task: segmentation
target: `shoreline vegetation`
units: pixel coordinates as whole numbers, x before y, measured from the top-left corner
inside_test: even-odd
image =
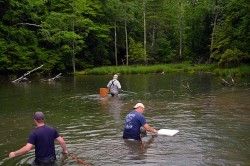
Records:
[[[195,73],[202,72],[210,74],[214,74],[218,76],[223,76],[242,77],[246,77],[250,76],[250,67],[249,65],[245,65],[233,68],[218,68],[217,64],[204,64],[200,65],[182,64],[161,64],[163,65],[159,65],[137,66],[108,66],[98,67],[90,69],[86,69],[82,71],[78,71],[73,74],[76,75],[101,75],[118,73],[125,74],[152,74],[154,73],[163,74],[175,72],[180,72]]]

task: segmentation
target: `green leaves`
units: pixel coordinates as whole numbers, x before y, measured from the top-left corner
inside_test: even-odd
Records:
[[[221,4],[224,12],[221,18],[221,22],[218,26],[216,33],[215,31],[216,40],[213,48],[213,52],[211,58],[217,59],[220,66],[226,67],[237,66],[241,64],[250,60],[249,56],[250,46],[249,28],[248,27],[250,24],[250,19],[249,21],[250,16],[249,12],[250,6],[247,0],[243,0],[235,1],[231,0],[229,3]]]
[[[222,67],[235,67],[239,66],[242,61],[250,59],[250,56],[243,52],[235,48],[236,49],[230,50],[232,49],[228,49],[222,54],[220,59],[219,60],[218,65]]]
[[[1,1],[0,32],[0,71],[18,71],[27,70],[43,64],[46,71],[83,69],[88,67],[118,64],[124,64],[127,57],[129,58],[129,64],[143,64],[147,60],[151,63],[169,63],[178,61],[191,60],[197,62],[206,62],[209,58],[221,66],[236,66],[245,63],[249,64],[250,38],[250,33],[249,29],[250,21],[250,6],[248,0],[229,0],[225,1],[221,0],[192,0],[182,1],[182,28],[180,25],[180,10],[179,1],[167,0],[129,0],[125,1],[119,0],[34,0],[12,1]],[[178,57],[180,51],[181,43],[183,47],[182,57]]]
[[[144,52],[143,44],[142,42],[138,42],[136,43],[131,37],[130,39],[130,46],[129,59],[132,65],[133,64],[145,64],[142,62],[145,62],[146,58],[146,56]]]

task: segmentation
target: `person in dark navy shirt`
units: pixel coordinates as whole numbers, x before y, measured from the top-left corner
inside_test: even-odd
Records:
[[[123,138],[126,139],[136,140],[141,141],[141,134],[140,136],[141,131],[141,127],[144,127],[146,131],[153,132],[151,133],[155,133],[159,132],[157,130],[153,128],[148,125],[145,118],[143,114],[144,112],[145,107],[144,106],[142,103],[137,103],[134,107],[134,109],[126,116],[125,121],[125,125],[123,134]]]
[[[66,144],[64,140],[58,133],[56,129],[50,126],[45,125],[45,118],[43,113],[41,112],[36,112],[33,117],[35,123],[37,127],[31,133],[27,142],[27,144],[20,149],[16,151],[12,152],[9,153],[9,158],[13,158],[17,156],[22,155],[28,152],[35,146],[35,157],[34,164],[37,165],[50,165],[54,164],[55,160],[56,160],[54,140],[57,140],[62,148],[63,152],[63,153],[67,154],[68,152],[67,151]]]

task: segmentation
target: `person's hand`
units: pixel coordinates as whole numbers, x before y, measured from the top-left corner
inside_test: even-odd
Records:
[[[9,156],[10,159],[15,157],[16,156],[15,152],[11,152],[10,151]]]
[[[154,129],[155,130],[153,131],[156,135],[158,132],[158,131]]]
[[[64,154],[68,154],[68,153],[67,149],[66,151],[61,152]]]

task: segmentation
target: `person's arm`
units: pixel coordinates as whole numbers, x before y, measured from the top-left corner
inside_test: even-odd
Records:
[[[10,159],[20,155],[22,155],[26,153],[32,149],[33,145],[29,143],[28,142],[25,146],[18,150],[14,152],[10,152],[9,155],[9,157]]]
[[[107,83],[107,88],[110,89],[111,81],[109,81],[108,85]]]
[[[56,139],[59,143],[63,150],[64,151],[62,152],[67,154],[68,153],[65,141],[64,140],[61,136],[57,137]]]
[[[119,94],[120,93],[124,91],[121,89],[121,85],[119,81],[117,79],[116,83],[116,87],[117,86]]]
[[[146,123],[143,127],[148,131],[153,133],[157,133],[158,131],[155,129],[151,127],[147,124]]]

